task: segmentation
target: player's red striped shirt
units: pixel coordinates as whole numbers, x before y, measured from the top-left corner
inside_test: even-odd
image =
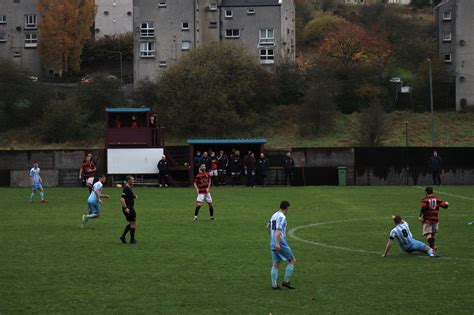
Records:
[[[422,215],[423,223],[430,224],[438,224],[439,209],[440,207],[447,208],[448,208],[448,205],[438,197],[431,195],[429,195],[422,200],[421,205],[421,211]]]
[[[211,170],[217,170],[218,166],[218,160],[216,158],[212,158],[211,163]]]
[[[94,162],[90,161],[84,161],[81,166],[84,172],[86,177],[93,177],[95,173],[96,167]],[[91,169],[92,169],[92,171],[88,170]]]
[[[210,173],[206,172],[202,172],[197,174],[194,180],[198,188],[199,194],[206,194],[211,180]]]

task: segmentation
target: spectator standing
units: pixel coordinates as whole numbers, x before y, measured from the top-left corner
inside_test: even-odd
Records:
[[[157,166],[159,173],[159,187],[168,187],[168,177],[169,167],[169,163],[167,160],[165,155],[163,155]]]
[[[437,151],[434,151],[432,156],[429,161],[429,167],[430,171],[432,174],[433,181],[433,185],[441,185],[441,178],[442,166],[443,162],[441,157],[437,155]]]
[[[196,151],[196,156],[194,158],[194,174],[196,175],[199,171],[199,166],[201,165],[202,157],[201,153],[200,151]]]
[[[203,151],[201,162],[200,164],[205,164],[206,168],[206,170],[210,170],[211,168],[211,159],[208,154],[209,153],[205,151],[204,153]]]
[[[218,163],[218,182],[221,186],[226,184],[226,177],[227,169],[229,164],[229,160],[227,156],[224,152],[222,149],[217,157]]]
[[[136,117],[134,114],[131,119],[131,128],[138,128],[138,126],[137,122]]]
[[[293,182],[293,176],[295,167],[295,163],[292,157],[291,156],[291,152],[287,152],[285,159],[283,160],[284,178],[284,184],[286,187],[287,183],[289,177],[289,185],[291,186]]]
[[[232,179],[232,185],[240,185],[241,183],[241,173],[242,161],[240,157],[240,153],[237,149],[231,158],[230,163],[230,167]]]
[[[269,160],[265,157],[264,153],[261,153],[259,158],[257,162],[257,167],[258,185],[260,185],[265,186],[266,182],[266,178],[269,168]]]
[[[245,162],[246,173],[247,177],[247,187],[255,187],[256,166],[256,161],[253,152],[250,152]]]
[[[217,157],[215,152],[211,152],[210,160],[211,160],[210,174],[212,183],[214,184],[218,184],[217,177],[218,179],[218,162]]]

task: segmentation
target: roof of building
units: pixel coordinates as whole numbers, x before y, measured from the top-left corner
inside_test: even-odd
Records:
[[[253,139],[188,139],[187,142],[189,144],[244,144],[242,143],[249,144],[260,144],[268,142],[268,140],[264,138],[255,138]]]
[[[221,7],[242,7],[261,6],[280,6],[282,1],[283,0],[222,0]]]
[[[137,113],[150,112],[150,108],[145,107],[142,107],[138,108],[105,108],[106,112],[113,113]]]

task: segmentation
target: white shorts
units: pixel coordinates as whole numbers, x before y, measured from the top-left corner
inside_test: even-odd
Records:
[[[210,176],[218,176],[218,172],[217,169],[215,170],[211,170],[210,172]]]
[[[205,201],[210,204],[211,202],[212,204],[212,198],[210,193],[206,193],[208,194],[198,194],[197,198],[197,202],[201,203]]]
[[[93,186],[94,182],[94,177],[88,177],[86,180],[86,184],[89,186]]]

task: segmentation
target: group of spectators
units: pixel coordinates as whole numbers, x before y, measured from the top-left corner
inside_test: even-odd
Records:
[[[221,149],[217,155],[213,150],[201,152],[197,151],[194,160],[194,172],[196,175],[199,171],[199,166],[204,164],[209,172],[214,185],[225,185],[230,183],[232,186],[241,184],[242,175],[246,176],[246,183],[247,187],[255,187],[256,185],[265,186],[270,166],[268,159],[263,152],[256,158],[255,153],[249,150],[246,155],[242,158],[239,150],[233,149],[229,156]],[[288,152],[283,162],[283,167],[285,174],[285,179],[284,184],[292,184],[293,176],[295,165],[294,161],[291,157],[291,153]]]

